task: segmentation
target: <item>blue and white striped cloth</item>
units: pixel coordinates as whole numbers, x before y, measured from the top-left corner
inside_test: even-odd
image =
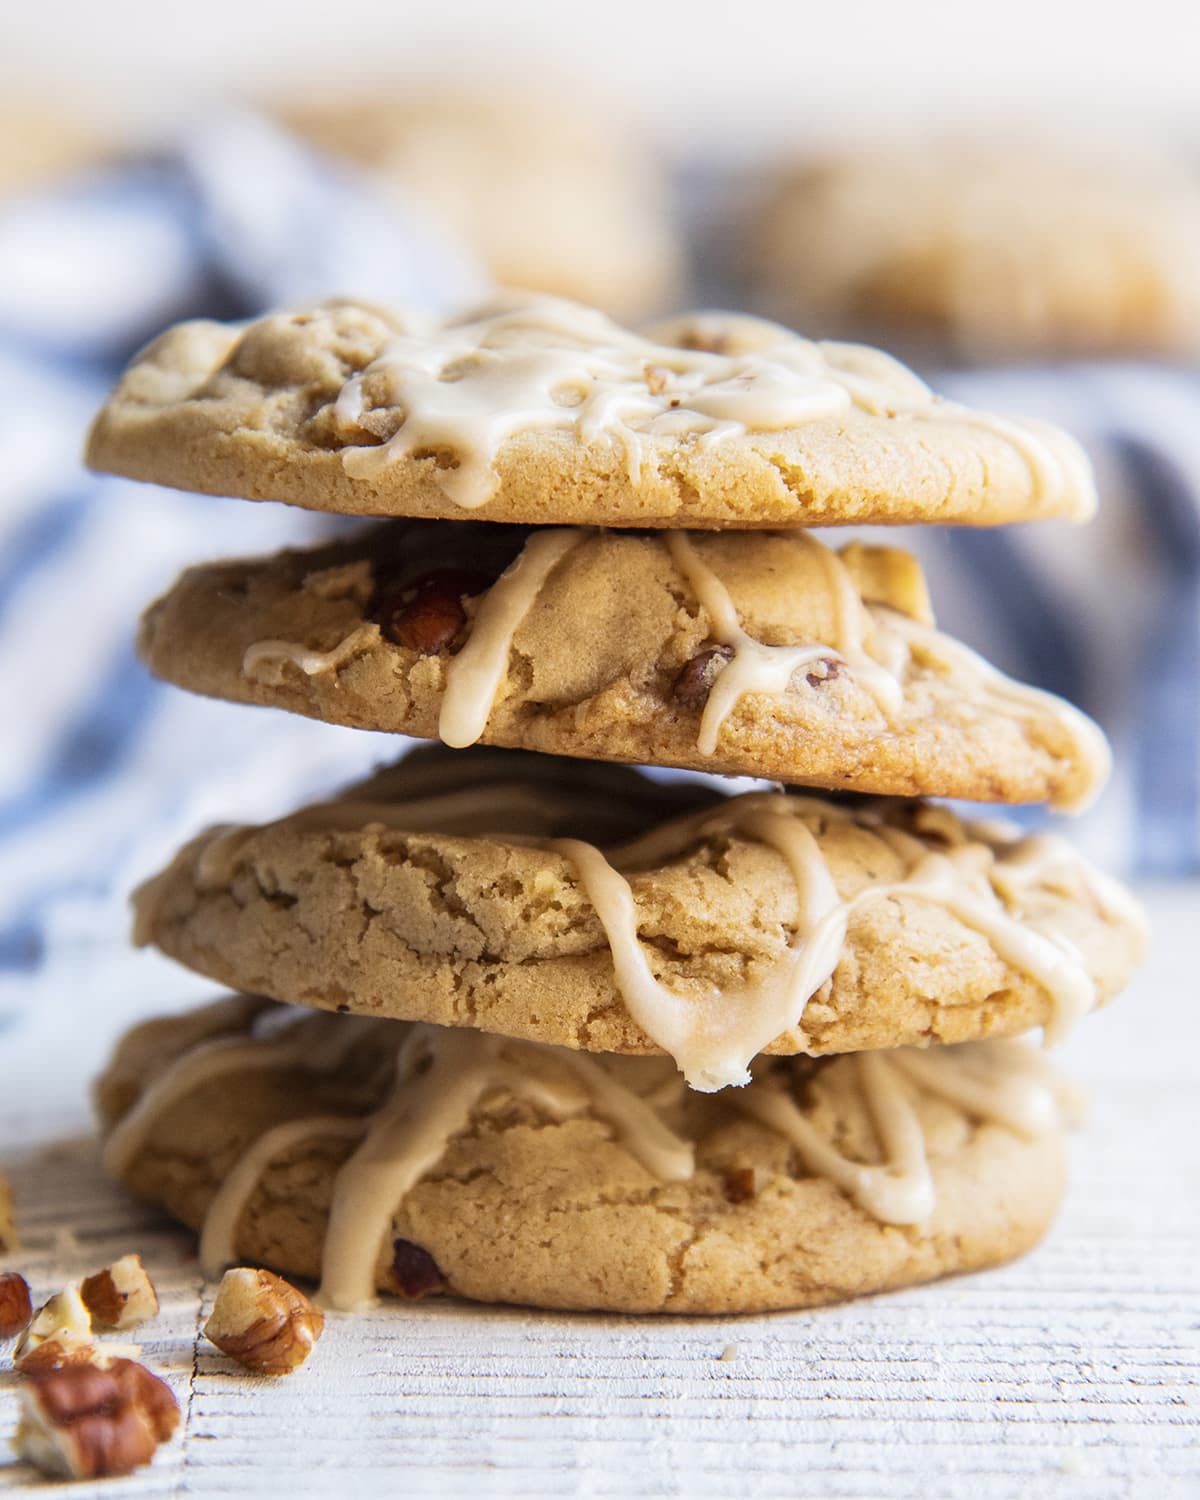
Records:
[[[164,324],[188,316],[238,317],[347,290],[366,297],[448,308],[481,293],[487,283],[469,255],[435,225],[376,197],[366,185],[311,156],[257,118],[231,114],[205,126],[157,159],[119,165],[54,191],[6,201],[0,208],[0,634],[5,725],[0,742],[0,1017],[34,992],[50,955],[71,976],[80,957],[125,943],[127,891],[204,823],[282,813],[296,800],[330,789],[396,752],[396,740],[193,698],[153,681],[133,656],[133,634],[139,610],[193,560],[271,550],[327,532],[333,522],[284,507],[213,500],[85,473],[80,459],[86,427],[129,355]]]
[[[155,160],[117,166],[76,185],[6,203],[0,211],[0,647],[3,653],[5,730],[0,746],[0,1011],[30,993],[48,958],[123,940],[127,889],[203,823],[270,816],[396,752],[396,740],[198,699],[153,682],[135,661],[130,643],[137,612],[187,563],[224,554],[253,553],[317,534],[331,523],[282,507],[217,501],[84,474],[78,459],[85,426],[125,359],[150,332],[183,315],[248,316],[266,307],[339,291],[442,307],[475,295],[483,279],[466,254],[418,216],[377,200],[364,185],[309,156],[260,120],[229,115]],[[1119,770],[1100,807],[1078,827],[1079,840],[1116,868],[1171,874],[1200,870],[1200,373],[1130,364],[958,373],[940,385],[965,401],[1059,420],[1088,442],[1100,472],[1104,509],[1097,525],[905,533],[927,560],[941,620],[1013,673],[1063,693],[1097,715],[1115,742]]]
[[[1100,517],[1088,526],[1045,523],[983,531],[939,529],[909,537],[922,553],[941,625],[977,646],[1006,671],[1060,694],[1083,707],[1101,723],[1113,743],[1115,773],[1097,807],[1070,833],[1096,857],[1120,872],[1168,878],[1200,872],[1200,369],[1126,362],[960,372],[935,382],[941,390],[978,406],[1042,417],[1066,427],[1084,442],[1096,468],[1101,500]]]

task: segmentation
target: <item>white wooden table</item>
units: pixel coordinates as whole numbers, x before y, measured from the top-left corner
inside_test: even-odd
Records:
[[[734,1496],[853,1497],[857,1500],[1059,1500],[1194,1500],[1200,1489],[1200,886],[1147,892],[1158,936],[1151,966],[1129,995],[1082,1026],[1066,1052],[1075,1075],[1093,1090],[1093,1120],[1076,1142],[1074,1180],[1065,1213],[1045,1246],[1013,1267],[818,1312],[742,1319],[637,1319],[551,1315],[435,1301],[331,1319],[310,1365],[283,1382],[249,1379],[196,1336],[212,1294],[197,1270],[193,1238],[108,1185],[98,1173],[85,1092],[112,1038],[134,1017],[210,993],[151,955],[68,959],[28,1000],[34,1013],[0,1035],[0,1164],[15,1185],[25,1248],[14,1259],[40,1295],[134,1247],[147,1259],[163,1300],[162,1315],[143,1332],[148,1364],[167,1373],[185,1409],[184,1431],[142,1475],[69,1491],[117,1496],[191,1494]],[[0,1457],[0,1491],[38,1484],[32,1470]],[[0,1374],[0,1439],[16,1422],[12,1377]]]

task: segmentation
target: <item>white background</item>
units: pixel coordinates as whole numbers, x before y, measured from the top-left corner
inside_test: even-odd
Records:
[[[497,77],[586,79],[638,111],[672,144],[721,153],[878,122],[963,113],[1003,114],[1030,122],[1050,113],[1078,125],[1117,128],[1129,118],[1162,118],[1200,143],[1200,7],[1185,0],[1141,0],[1135,5],[1075,0],[956,0],[824,0],[694,0],[583,0],[237,0],[167,3],[162,0],[63,0],[54,4],[0,0],[0,87],[7,93],[64,94],[111,115],[179,106],[199,91],[340,91],[370,82],[403,88],[413,79]]]

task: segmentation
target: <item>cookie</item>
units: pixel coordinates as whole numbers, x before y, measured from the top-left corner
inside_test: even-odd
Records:
[[[361,166],[385,188],[429,209],[477,253],[497,283],[582,299],[618,316],[641,317],[676,304],[682,267],[661,167],[647,145],[594,101],[456,91],[452,88],[423,93],[407,89],[370,98],[362,95],[284,110],[283,121],[322,150]]]
[[[195,692],[289,709],[355,727],[607,760],[680,767],[875,793],[1082,806],[1099,790],[1108,772],[1108,752],[1098,728],[1053,696],[1015,684],[934,628],[920,566],[908,553],[854,543],[838,554],[807,533],[626,533],[554,528],[532,532],[477,523],[391,522],[344,544],[247,563],[224,562],[193,569],[144,617],[141,653],[156,674]]]
[[[778,185],[753,232],[757,303],[822,333],[885,338],[904,345],[975,357],[1138,352],[1183,355],[1200,350],[1200,276],[1194,250],[1200,239],[1200,178],[1192,167],[1121,152],[1080,154],[994,143],[933,142],[918,148],[891,148],[804,165]]]
[[[703,788],[664,786],[632,770],[502,751],[423,751],[333,801],[270,825],[216,829],[192,842],[135,896],[138,939],[230,987],[310,1006],[483,1030],[594,1051],[670,1053],[692,1086],[709,1090],[745,1080],[750,1060],[762,1051],[815,1054],[1014,1035],[1044,1023],[1055,1037],[1122,986],[1141,954],[1143,927],[1133,900],[1055,837],[1021,838],[1001,827],[965,824],[947,809],[918,802],[830,799],[766,793],[727,798]]]
[[[193,322],[174,327],[136,357],[92,427],[87,456],[92,467],[194,491],[271,500],[346,514],[456,519],[467,513],[507,523],[747,529],[873,522],[995,523],[1049,516],[1088,517],[1095,505],[1088,462],[1072,439],[1046,424],[986,414],[938,398],[909,370],[876,349],[806,341],[777,325],[730,314],[683,319],[642,337],[577,304],[513,293],[445,323],[415,312],[337,303],[236,324]]]
[[[85,118],[76,114],[74,104],[61,100],[36,99],[32,96],[21,97],[6,90],[0,105],[0,197],[46,188],[71,174],[95,165],[106,145]]]
[[[1064,1178],[1060,1091],[1042,1056],[1017,1042],[988,1042],[947,1049],[760,1064],[750,1085],[714,1096],[691,1093],[661,1059],[602,1058],[465,1031],[336,1016],[297,1018],[293,1011],[242,999],[136,1028],[122,1043],[97,1089],[109,1173],[199,1230],[205,1272],[241,1260],[320,1280],[326,1306],[358,1307],[379,1290],[414,1297],[437,1291],[484,1301],[625,1312],[735,1313],[826,1303],[1008,1260],[1036,1243],[1058,1207]]]
[[[19,1243],[15,1225],[15,1218],[11,1190],[5,1177],[0,1174],[0,1254],[17,1249]]]

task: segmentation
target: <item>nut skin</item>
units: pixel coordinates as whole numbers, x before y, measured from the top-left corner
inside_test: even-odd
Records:
[[[665,366],[649,363],[644,366],[644,376],[647,387],[651,394],[658,395],[663,394],[668,388],[672,374]]]
[[[157,1294],[139,1256],[130,1253],[91,1276],[85,1278],[80,1286],[80,1294],[95,1327],[116,1330],[132,1328],[154,1316],[158,1310]]]
[[[686,663],[674,679],[671,691],[675,701],[685,708],[699,710],[704,707],[716,677],[733,656],[733,649],[722,644],[700,652]]]
[[[832,658],[820,658],[806,674],[806,681],[810,687],[817,688],[823,684],[833,680],[842,675],[842,663]]]
[[[406,1239],[398,1238],[393,1243],[392,1275],[394,1288],[398,1295],[408,1300],[418,1300],[428,1295],[443,1291],[446,1285],[446,1279],[432,1256],[422,1247]]]
[[[256,1373],[278,1376],[289,1374],[306,1361],[323,1329],[325,1319],[320,1309],[286,1280],[266,1270],[236,1267],[226,1272],[219,1286],[213,1309],[203,1331],[210,1341],[231,1358]]]
[[[494,580],[484,574],[462,569],[438,569],[403,587],[383,585],[379,587],[367,611],[368,617],[375,620],[386,640],[422,655],[446,653],[465,627],[468,618],[462,601],[486,591]]]
[[[33,1311],[29,1286],[24,1277],[16,1272],[9,1271],[0,1273],[0,1340],[8,1340],[23,1332],[31,1320]]]
[[[729,348],[728,334],[714,321],[709,322],[699,319],[687,326],[677,335],[679,347],[685,349],[723,355],[727,353]]]
[[[22,1375],[39,1376],[71,1366],[97,1363],[98,1351],[94,1343],[85,1343],[49,1338],[17,1354],[13,1361],[14,1368]]]
[[[58,1369],[69,1363],[86,1362],[96,1357],[90,1314],[75,1283],[70,1283],[36,1311],[14,1347],[13,1366],[23,1373]]]
[[[22,1415],[15,1442],[18,1453],[47,1474],[74,1479],[87,1479],[125,1475],[150,1462],[158,1445],[171,1437],[181,1421],[178,1403],[167,1385],[143,1366],[128,1359],[116,1359],[104,1366],[80,1362],[29,1378],[22,1393]]]
[[[723,1189],[726,1200],[733,1204],[740,1204],[753,1200],[757,1195],[757,1173],[754,1167],[729,1168],[724,1174]]]

